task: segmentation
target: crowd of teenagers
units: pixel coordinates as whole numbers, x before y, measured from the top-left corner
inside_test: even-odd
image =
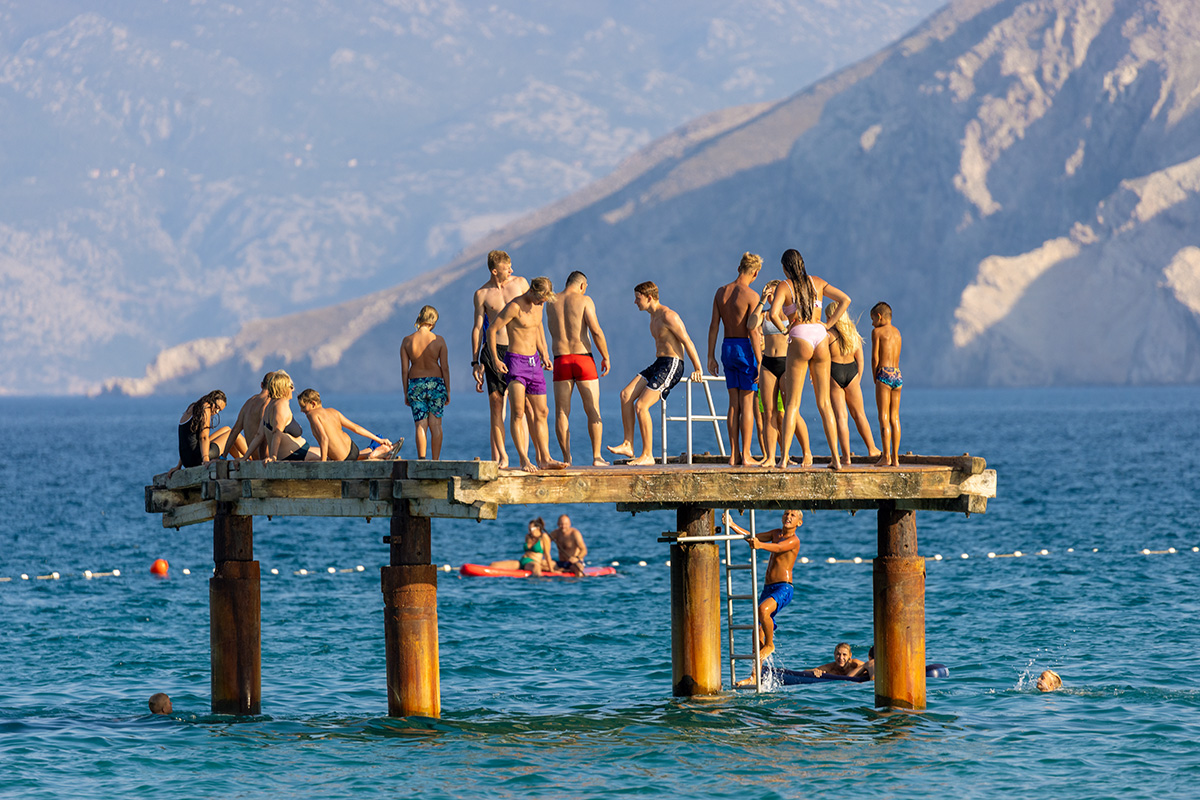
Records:
[[[805,376],[810,379],[835,471],[850,464],[850,419],[876,466],[899,466],[901,374],[899,367],[901,339],[887,302],[871,308],[871,368],[883,449],[876,448],[859,383],[865,371],[864,341],[848,313],[850,298],[838,288],[807,271],[801,253],[791,248],[781,255],[782,278],[767,281],[761,296],[754,286],[764,265],[761,256],[746,252],[738,263],[736,279],[716,289],[708,335],[707,370],[716,377],[723,369],[729,395],[728,430],[732,465],[788,468],[793,440],[801,445],[800,466],[814,463],[807,427],[799,412]],[[474,294],[471,368],[477,391],[488,393],[491,458],[508,469],[505,416],[522,471],[560,469],[573,464],[569,420],[573,393],[578,392],[587,417],[592,466],[604,466],[599,381],[610,369],[607,345],[585,274],[575,270],[557,294],[549,277],[517,277],[508,254],[496,249],[487,254],[488,280]],[[295,386],[287,372],[279,370],[264,375],[260,392],[244,402],[233,427],[219,427],[219,415],[228,401],[220,389],[207,394],[185,408],[179,423],[179,469],[223,457],[286,461],[396,458],[400,445],[379,437],[322,403],[318,391],[306,388],[296,399],[310,426],[313,441],[306,439],[290,408]],[[621,390],[622,440],[606,450],[635,466],[654,463],[651,409],[682,380],[703,381],[703,365],[681,316],[662,302],[657,285],[648,280],[633,287],[634,306],[648,314],[656,358]],[[400,350],[402,380],[416,428],[417,458],[441,458],[443,413],[450,402],[450,374],[446,340],[435,332],[438,310],[426,304],[417,315],[414,332],[403,339]],[[555,404],[555,430],[562,460],[550,455],[547,371],[551,373]],[[346,432],[366,437],[370,443],[360,448]],[[756,460],[750,450],[756,440],[763,454]],[[723,331],[719,363],[716,354],[717,338]]]

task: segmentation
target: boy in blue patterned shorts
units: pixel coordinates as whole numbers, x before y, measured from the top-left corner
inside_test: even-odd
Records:
[[[449,385],[450,379],[446,344],[444,338],[432,332],[440,315],[434,307],[425,304],[420,311],[415,322],[416,332],[404,338],[401,348],[402,381],[405,387],[405,403],[411,407],[416,429],[417,451],[418,459],[425,459],[427,454],[427,433],[432,445],[432,459],[439,460],[443,436],[441,421],[444,407],[450,403]]]
[[[797,530],[803,523],[803,514],[799,510],[791,509],[783,512],[781,527],[750,537],[750,532],[730,522],[731,528],[748,537],[750,548],[765,550],[771,554],[764,579],[764,586],[759,598],[758,615],[760,627],[760,660],[765,661],[774,651],[775,615],[790,603],[793,597],[792,572],[799,550]]]
[[[899,360],[902,344],[901,334],[892,323],[892,308],[885,302],[879,302],[871,310],[870,314],[873,327],[872,338],[872,368],[882,442],[882,455],[876,466],[899,466],[899,446],[901,431],[899,412],[903,382],[902,374],[899,368]]]

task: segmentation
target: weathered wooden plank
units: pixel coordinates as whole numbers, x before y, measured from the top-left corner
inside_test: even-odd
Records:
[[[724,502],[698,503],[705,508],[727,508],[740,510],[781,511],[794,508],[804,511],[849,511],[876,510],[884,499],[828,500],[809,500],[783,501],[766,499],[750,502],[739,499]],[[954,498],[921,498],[894,500],[898,509],[917,511],[937,511],[959,513],[986,513],[987,498],[969,495]],[[679,503],[668,502],[664,503],[615,503],[616,511],[623,513],[642,513],[652,511],[672,511],[678,508]]]
[[[393,461],[318,462],[277,462],[265,463],[258,461],[234,462],[235,469],[231,475],[244,480],[279,480],[283,479],[309,481],[322,480],[326,481],[361,480],[388,478],[392,476]]]
[[[177,528],[212,520],[216,515],[217,504],[215,500],[208,500],[172,509],[163,514],[163,528]]]
[[[194,489],[182,490],[168,489],[156,486],[145,486],[145,493],[146,513],[163,513],[169,510],[201,501],[200,493]]]
[[[497,462],[476,460],[468,461],[434,461],[408,460],[407,465],[407,477],[411,479],[445,479],[456,477],[475,480],[488,481],[493,480],[499,476],[499,467]]]
[[[244,480],[240,480],[242,491],[238,497],[260,499],[283,498],[339,499],[343,497],[343,481],[327,480],[306,480],[284,479],[268,480],[260,479]]]
[[[448,500],[448,484],[455,479],[447,480],[397,480],[393,482],[393,490],[392,495],[395,499],[422,500]]]
[[[480,502],[467,504],[435,499],[414,499],[408,501],[410,515],[422,517],[441,518],[470,519],[478,520],[485,519],[496,519],[498,514],[498,504],[491,502]]]
[[[373,501],[364,499],[322,498],[278,498],[243,498],[234,505],[235,513],[248,516],[301,516],[324,517],[390,517],[392,513],[392,501]]]
[[[164,473],[155,475],[152,480],[152,485],[156,487],[175,489],[197,486],[204,480],[216,477],[214,462],[188,468],[182,468],[169,477]]]
[[[215,479],[202,482],[200,496],[201,500],[215,500],[221,502],[231,502],[240,498],[243,493],[241,481],[224,479]]]
[[[996,497],[997,479],[996,470],[984,470],[967,478],[959,483],[959,488],[962,494],[968,494],[988,498]]]
[[[574,474],[542,473],[535,476],[503,476],[487,483],[450,482],[451,500],[464,503],[493,502],[501,505],[553,503],[693,503],[709,507],[746,503],[744,507],[757,507],[760,502],[798,503],[822,501],[903,498],[948,498],[963,494],[958,483],[951,481],[951,469],[831,471],[786,471],[684,470],[671,468],[655,470],[607,470]]]

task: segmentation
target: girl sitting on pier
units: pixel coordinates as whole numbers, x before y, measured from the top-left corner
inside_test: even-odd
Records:
[[[528,531],[524,539],[524,552],[520,560],[505,560],[493,562],[488,566],[493,569],[516,570],[529,570],[533,576],[540,576],[543,571],[553,571],[554,563],[551,559],[551,540],[546,530],[545,521],[539,516],[529,522]]]
[[[789,342],[784,380],[786,406],[782,429],[790,433],[783,438],[781,468],[788,467],[791,436],[798,416],[805,373],[811,369],[811,379],[818,408],[831,452],[831,467],[836,470],[842,467],[836,443],[836,427],[830,399],[830,357],[828,333],[844,313],[850,302],[849,296],[819,277],[807,275],[802,255],[794,249],[788,249],[780,259],[787,280],[778,286],[770,310],[770,318],[778,329],[787,329]],[[826,296],[837,302],[838,308],[826,324],[821,324],[822,299]],[[805,467],[812,463],[806,459]]]
[[[225,408],[227,401],[226,396],[220,389],[210,392],[188,406],[181,418],[178,429],[179,463],[168,472],[169,476],[182,467],[197,466],[219,458],[231,429],[227,426],[212,431],[214,415],[219,419],[219,413]],[[236,456],[246,453],[245,441],[240,437],[229,449]]]

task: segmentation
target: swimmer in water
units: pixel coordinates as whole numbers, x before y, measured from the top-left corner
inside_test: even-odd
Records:
[[[1036,688],[1042,692],[1052,692],[1062,688],[1062,681],[1060,676],[1055,672],[1051,670],[1045,670],[1040,675],[1036,683]]]
[[[851,676],[857,675],[861,668],[865,666],[864,662],[853,658],[851,648],[848,643],[843,642],[835,645],[834,660],[811,670],[814,677],[820,677],[824,674]]]

